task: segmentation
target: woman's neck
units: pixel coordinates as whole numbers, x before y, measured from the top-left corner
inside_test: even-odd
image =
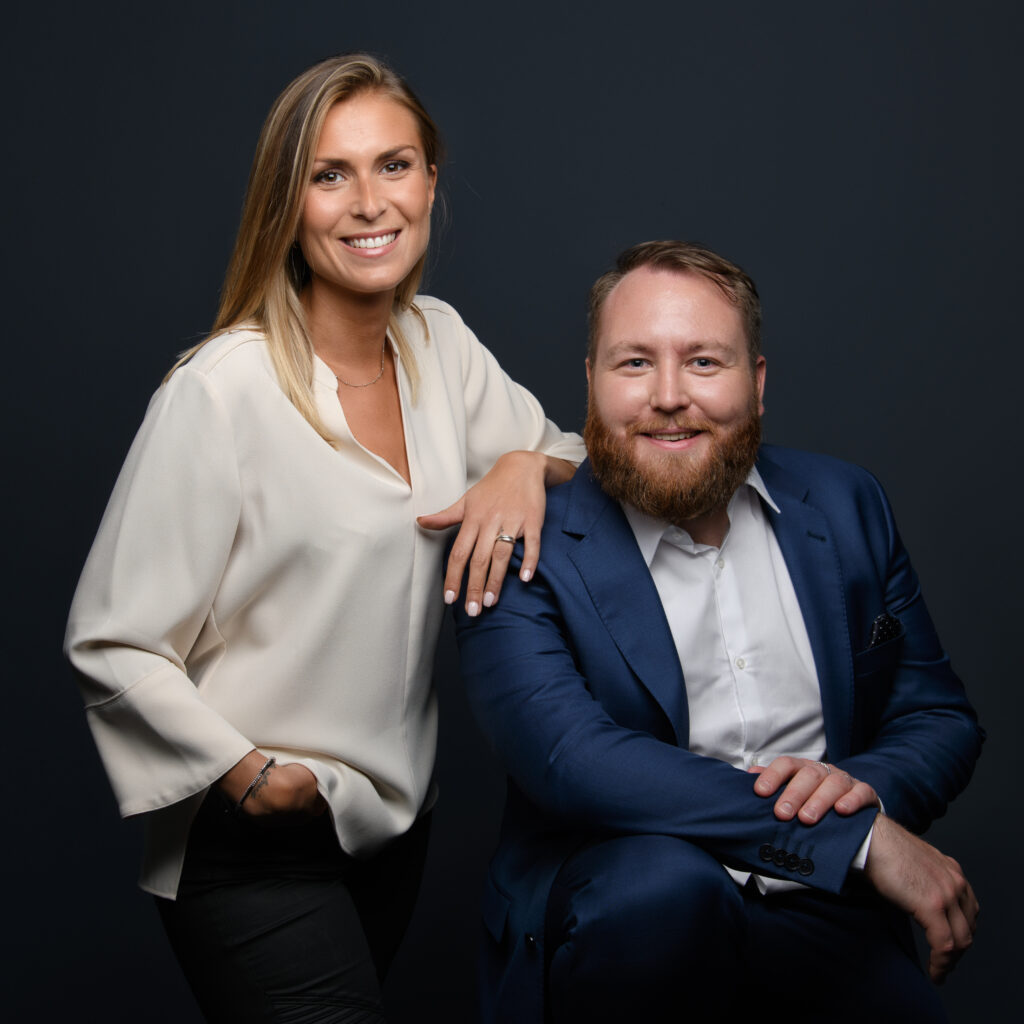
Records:
[[[365,361],[379,360],[394,300],[394,290],[364,295],[334,288],[315,278],[302,295],[310,337],[315,351],[329,365],[335,364],[353,366]]]

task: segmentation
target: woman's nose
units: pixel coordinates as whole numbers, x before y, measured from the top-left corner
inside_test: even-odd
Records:
[[[373,220],[380,216],[384,211],[386,203],[375,179],[371,178],[360,180],[355,195],[354,214],[368,220]]]

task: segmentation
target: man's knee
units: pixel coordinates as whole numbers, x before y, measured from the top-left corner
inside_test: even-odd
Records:
[[[579,998],[593,999],[607,1009],[621,999],[635,1003],[639,994],[654,995],[662,985],[676,987],[690,974],[703,981],[729,973],[741,944],[744,918],[743,903],[734,882],[715,859],[695,845],[669,836],[643,835],[614,838],[583,849],[566,862],[555,881],[548,906],[546,939],[551,999],[578,1005]]]

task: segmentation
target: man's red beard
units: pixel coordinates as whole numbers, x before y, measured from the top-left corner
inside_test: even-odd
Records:
[[[709,450],[698,459],[686,453],[661,452],[653,447],[640,463],[635,455],[636,435],[679,429],[666,421],[631,425],[625,439],[614,436],[596,414],[593,399],[589,402],[584,437],[593,473],[603,490],[617,500],[629,503],[645,514],[685,529],[687,522],[726,505],[753,467],[761,437],[761,426],[757,396],[753,395],[747,418],[738,425],[723,430],[707,422],[687,423],[684,429],[703,431],[710,442]]]

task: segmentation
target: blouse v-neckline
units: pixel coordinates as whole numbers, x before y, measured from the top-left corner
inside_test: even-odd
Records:
[[[319,355],[313,352],[314,383],[318,390],[316,395],[318,410],[329,433],[340,441],[353,444],[397,481],[412,492],[414,471],[414,450],[411,441],[408,419],[407,381],[403,365],[392,339],[388,336],[387,343],[390,347],[395,368],[395,375],[406,460],[409,471],[408,481],[391,462],[368,448],[358,440],[348,423],[338,391],[338,378]]]

